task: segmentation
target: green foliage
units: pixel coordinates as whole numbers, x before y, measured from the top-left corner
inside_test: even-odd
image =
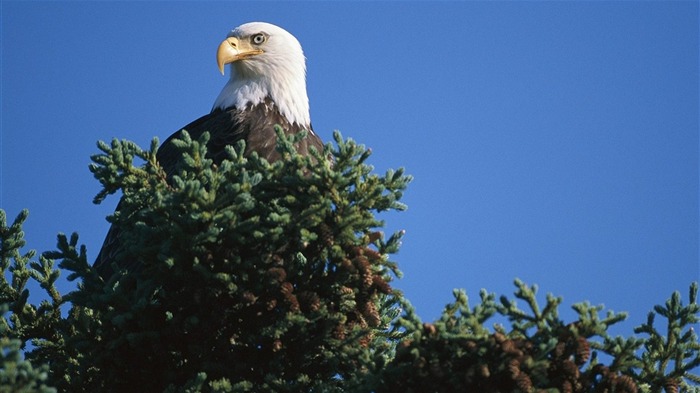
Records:
[[[412,311],[395,323],[413,334],[399,343],[394,360],[381,371],[375,386],[376,392],[443,392],[448,391],[503,392],[660,392],[697,391],[697,376],[689,372],[698,364],[698,340],[690,325],[698,321],[697,283],[691,287],[690,306],[682,307],[677,292],[665,307],[655,306],[655,312],[668,319],[669,337],[665,338],[649,329],[654,313],[650,314],[650,322],[635,331],[650,334],[650,339],[611,337],[607,332],[610,326],[625,319],[626,315],[609,312],[601,318],[602,307],[580,302],[572,307],[579,314],[576,321],[567,324],[558,317],[558,307],[562,299],[548,295],[542,308],[536,300],[537,288],[516,280],[515,298],[525,302],[527,309],[521,309],[515,301],[502,296],[497,303],[495,295],[482,291],[480,304],[471,309],[465,292],[454,291],[455,302],[447,305],[440,319],[432,323],[422,323]],[[510,329],[497,324],[492,332],[484,324],[497,315],[510,321]],[[607,366],[599,361],[599,352],[612,359]],[[669,373],[666,362],[673,360],[676,366]],[[638,357],[638,351],[643,345],[645,349]]]
[[[57,249],[37,257],[34,251],[23,253],[25,210],[10,225],[0,209],[0,325],[3,365],[0,374],[0,391],[57,391],[274,392],[434,392],[457,391],[492,392],[697,392],[698,340],[691,326],[698,322],[697,284],[692,285],[687,306],[676,292],[664,306],[656,306],[645,324],[634,330],[643,337],[610,337],[608,328],[626,317],[583,302],[573,306],[579,317],[569,324],[559,318],[561,299],[550,295],[540,305],[536,287],[517,281],[514,299],[481,291],[479,304],[471,306],[465,293],[457,290],[439,320],[425,324],[390,282],[401,273],[389,256],[399,250],[402,231],[385,238],[375,213],[406,208],[399,201],[410,178],[400,170],[377,176],[368,164],[369,150],[335,133],[335,143],[307,157],[296,154],[294,144],[305,135],[286,137],[279,131],[278,148],[283,159],[272,164],[254,155],[243,157],[244,145],[228,147],[226,160],[214,163],[207,155],[207,134],[194,141],[187,134],[173,142],[184,158],[176,171],[167,174],[156,160],[157,140],[146,151],[129,141],[101,142],[91,170],[104,187],[94,200],[98,203],[119,190],[123,195],[118,211],[108,219],[119,232],[123,247],[112,257],[113,276],[101,278],[76,235],[59,235]],[[61,296],[54,286],[60,273],[78,282],[78,290]],[[38,306],[29,301],[28,283],[33,279],[46,294]],[[667,320],[665,331],[654,326],[656,316]]]
[[[697,302],[698,288],[698,282],[691,284],[689,292],[689,304],[683,307],[680,292],[674,292],[671,298],[666,301],[665,306],[660,305],[654,306],[654,312],[649,313],[647,322],[635,329],[635,333],[641,333],[649,336],[644,342],[645,350],[641,357],[641,371],[639,377],[640,382],[648,387],[649,391],[654,393],[661,392],[663,388],[668,393],[681,391],[686,392],[700,392],[700,376],[697,369],[700,365],[700,344],[692,325],[700,322],[700,306]],[[668,319],[665,335],[654,327],[656,315]]]
[[[59,308],[63,301],[61,296],[55,288],[55,282],[59,276],[59,271],[55,269],[53,261],[42,256],[38,262],[32,260],[36,254],[33,249],[22,255],[20,249],[25,245],[24,234],[20,228],[28,216],[28,210],[23,210],[11,225],[7,227],[6,213],[0,209],[0,268],[3,274],[0,278],[0,304],[4,305],[11,313],[9,320],[4,318],[0,319],[0,332],[11,332],[11,337],[20,339],[23,343],[32,338],[46,338],[41,335],[51,329],[52,325],[60,314]],[[43,300],[38,308],[28,303],[29,293],[27,286],[30,279],[37,281],[46,292],[50,300]],[[8,281],[5,272],[9,272],[12,280]]]
[[[21,341],[17,339],[11,339],[6,336],[0,337],[0,393],[31,393],[35,392],[46,393],[56,393],[55,389],[51,388],[46,385],[48,367],[45,365],[36,370],[29,361],[23,359],[20,350]]]
[[[31,360],[36,358],[30,353],[27,360],[23,359],[20,352],[30,340],[37,347],[48,346],[45,350],[58,358],[62,357],[62,337],[59,332],[62,321],[59,308],[64,301],[54,286],[60,272],[55,269],[52,260],[42,257],[38,261],[32,261],[37,252],[31,250],[23,254],[19,251],[26,245],[22,225],[28,216],[28,210],[23,210],[9,227],[5,212],[0,209],[0,315],[0,356],[2,356],[2,365],[0,369],[0,392],[55,392],[46,384],[48,377],[48,368],[45,361],[36,361],[39,367],[32,366]],[[42,300],[38,306],[28,303],[29,293],[27,286],[30,280],[36,281],[45,292],[48,299]]]
[[[51,363],[51,379],[61,390],[82,391],[273,391],[332,391],[358,383],[362,375],[357,371],[375,369],[374,362],[389,360],[393,352],[392,337],[400,335],[390,326],[402,297],[388,284],[399,271],[388,255],[397,251],[402,232],[384,238],[375,212],[405,209],[399,200],[410,178],[401,171],[389,171],[383,176],[375,175],[365,162],[370,153],[361,146],[336,134],[337,150],[329,146],[307,158],[294,152],[294,144],[305,135],[287,138],[280,131],[278,147],[284,159],[272,164],[256,156],[243,157],[244,145],[228,148],[228,159],[215,163],[207,157],[207,134],[195,141],[186,134],[173,142],[185,158],[172,176],[167,175],[156,160],[157,141],[148,152],[125,140],[98,144],[102,154],[93,157],[92,171],[103,186],[95,202],[120,189],[124,193],[117,212],[109,219],[120,232],[123,249],[114,256],[112,268],[117,272],[105,282],[92,267],[76,236],[59,236],[58,251],[44,254],[43,261],[59,260],[71,280],[80,280],[79,289],[64,298],[73,305],[66,318],[56,317],[58,336],[29,352],[38,363]],[[146,162],[140,167],[133,166],[136,157]]]

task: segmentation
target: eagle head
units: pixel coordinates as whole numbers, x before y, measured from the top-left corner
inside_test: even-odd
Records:
[[[250,22],[233,29],[219,46],[217,52],[217,64],[223,75],[226,64],[230,65],[230,78],[214,103],[214,110],[219,109],[225,110],[234,107],[242,110],[248,105],[256,105],[268,99],[272,101],[280,112],[291,124],[310,125],[309,107],[306,89],[306,67],[304,54],[299,42],[292,34],[277,26],[262,22]]]

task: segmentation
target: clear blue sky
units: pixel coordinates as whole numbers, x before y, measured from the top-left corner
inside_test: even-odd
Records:
[[[258,20],[279,24],[300,39],[308,59],[308,86],[314,130],[328,141],[334,129],[374,149],[371,161],[379,172],[402,166],[415,177],[405,196],[408,212],[385,215],[388,232],[404,228],[407,233],[397,260],[406,277],[394,284],[403,290],[425,320],[435,319],[455,288],[464,288],[475,302],[482,287],[500,294],[512,294],[514,277],[540,285],[542,300],[547,291],[564,297],[565,307],[583,300],[632,314],[620,333],[630,334],[633,327],[645,321],[647,312],[678,289],[686,296],[690,282],[699,279],[698,231],[698,2],[410,2],[305,3],[81,2],[2,2],[2,94],[0,206],[13,218],[25,207],[31,214],[25,229],[31,249],[53,250],[57,232],[78,232],[94,259],[109,226],[103,218],[115,208],[117,196],[97,207],[90,202],[100,188],[87,168],[97,140],[130,139],[145,147],[154,135],[162,139],[208,111],[226,80],[216,70],[215,53],[218,43],[235,25]]]

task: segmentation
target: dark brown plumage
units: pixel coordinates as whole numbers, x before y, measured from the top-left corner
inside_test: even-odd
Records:
[[[235,146],[239,140],[245,140],[246,144],[245,154],[248,155],[254,151],[261,157],[273,162],[280,158],[276,148],[277,137],[274,129],[275,125],[279,125],[287,135],[295,134],[307,129],[308,135],[295,147],[302,156],[308,154],[309,146],[314,146],[320,153],[323,149],[323,143],[313,131],[311,126],[302,126],[296,123],[290,124],[288,120],[280,114],[274,103],[268,99],[263,103],[254,106],[249,105],[243,111],[235,108],[224,110],[216,109],[211,113],[202,117],[183,127],[193,140],[197,140],[203,132],[209,131],[210,135],[208,146],[210,157],[218,164],[225,156],[224,147],[228,145]],[[161,164],[170,173],[169,169],[180,157],[176,149],[170,144],[171,140],[179,136],[182,131],[178,131],[168,138],[158,152],[158,158]]]

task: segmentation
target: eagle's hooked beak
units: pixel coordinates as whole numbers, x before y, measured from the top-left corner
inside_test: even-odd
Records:
[[[263,51],[257,48],[253,48],[247,40],[240,40],[235,37],[227,37],[219,46],[217,52],[217,65],[222,75],[224,75],[224,65],[253,56],[258,55],[263,53]]]

